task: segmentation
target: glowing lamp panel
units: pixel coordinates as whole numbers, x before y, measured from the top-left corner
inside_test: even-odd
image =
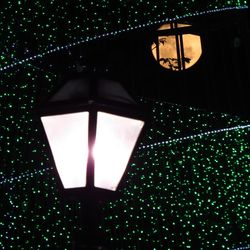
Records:
[[[86,187],[86,174],[88,155],[88,128],[89,112],[79,112],[77,113],[65,114],[59,115],[47,116],[41,117],[42,122],[47,136],[54,159],[57,170],[61,179],[63,185],[65,189],[73,188]]]
[[[132,152],[137,140],[140,133],[143,127],[144,123],[143,121],[123,117],[102,112],[98,112],[97,119],[97,126],[96,139],[93,154],[95,162],[95,176],[94,183],[95,187],[111,190],[115,191],[121,179],[126,168]]]

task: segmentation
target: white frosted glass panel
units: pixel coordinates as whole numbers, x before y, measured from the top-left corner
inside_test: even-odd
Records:
[[[94,186],[101,188],[115,191],[120,181],[125,170],[134,147],[143,126],[144,122],[142,121],[110,114],[102,112],[98,112],[97,119],[97,126],[96,139],[93,154],[95,162],[95,173]]]
[[[79,113],[74,113],[41,117],[42,122],[47,136],[57,169],[62,182],[65,189],[71,188],[86,187],[86,174],[88,155],[88,128],[89,112],[77,112]]]

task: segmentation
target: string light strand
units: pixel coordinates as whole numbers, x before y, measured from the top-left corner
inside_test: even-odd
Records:
[[[122,33],[139,29],[148,27],[152,25],[161,24],[167,22],[173,22],[182,19],[190,17],[198,16],[216,13],[226,11],[237,10],[241,10],[248,9],[248,6],[238,6],[234,7],[227,7],[219,9],[210,10],[198,12],[196,12],[192,14],[184,14],[184,15],[173,18],[168,18],[161,20],[154,21],[150,21],[146,23],[133,26],[134,27],[129,27],[127,28],[105,33],[99,35],[95,35],[92,37],[82,38],[77,41],[70,43],[66,45],[56,47],[39,54],[23,59],[20,60],[0,68],[0,72],[2,72],[23,64],[34,60],[43,58],[43,57],[51,54],[57,52],[64,50],[67,50],[75,46],[83,44],[92,41],[107,37],[114,36],[118,35]]]

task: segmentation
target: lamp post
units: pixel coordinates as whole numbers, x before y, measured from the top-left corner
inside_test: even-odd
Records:
[[[93,74],[94,73],[85,73],[67,81],[63,85],[49,100],[40,110],[40,118],[50,146],[51,151],[59,178],[61,183],[60,185],[64,194],[74,195],[91,197],[85,201],[93,204],[93,197],[98,198],[103,197],[107,194],[114,193],[123,182],[128,163],[133,150],[144,126],[145,121],[145,117],[136,103],[123,88],[121,84]]]

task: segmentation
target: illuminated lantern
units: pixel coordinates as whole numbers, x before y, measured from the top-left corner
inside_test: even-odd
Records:
[[[119,83],[101,77],[97,77],[92,74],[86,74],[64,82],[66,83],[54,94],[45,106],[41,109],[40,116],[48,141],[57,171],[64,189],[68,190],[73,189],[102,189],[116,191],[126,170],[129,161],[134,148],[144,126],[144,116],[138,106]]]

